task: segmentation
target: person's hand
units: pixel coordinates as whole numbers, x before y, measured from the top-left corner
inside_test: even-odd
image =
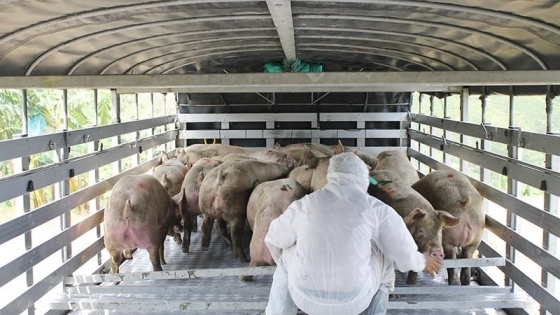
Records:
[[[426,265],[424,271],[431,275],[433,277],[435,277],[437,273],[441,270],[442,266],[440,258],[434,257],[427,254],[424,254],[426,259]]]

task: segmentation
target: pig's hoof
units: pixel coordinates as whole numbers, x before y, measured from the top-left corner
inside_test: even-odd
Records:
[[[208,251],[208,246],[202,246],[201,249],[201,251]]]
[[[400,299],[400,295],[398,294],[390,294],[389,297],[389,299]]]
[[[162,259],[161,261],[160,261],[162,265],[166,265],[167,264],[166,261]]]
[[[450,280],[452,281],[448,281],[449,285],[461,285],[461,284],[458,279],[455,278],[455,279]]]
[[[189,252],[189,248],[187,247],[182,247],[182,252],[184,253],[188,253]]]
[[[253,276],[239,276],[239,280],[242,281],[253,281]]]

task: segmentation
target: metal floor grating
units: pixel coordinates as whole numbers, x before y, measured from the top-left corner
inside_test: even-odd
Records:
[[[244,282],[235,277],[191,279],[140,281],[123,282],[119,285],[130,285],[154,288],[154,292],[165,293],[164,288],[170,286],[193,287],[199,290],[204,287],[208,287],[208,292],[192,294],[188,296],[200,301],[208,300],[219,301],[227,299],[229,301],[261,301],[268,296],[272,279],[271,275],[254,276],[254,281]],[[224,268],[232,268],[247,267],[249,264],[238,262],[231,250],[226,248],[216,228],[214,228],[212,234],[212,241],[208,252],[200,252],[200,244],[201,232],[194,232],[192,236],[190,253],[182,253],[179,245],[174,243],[173,238],[167,237],[165,244],[165,258],[168,265],[163,265],[164,271],[195,269]],[[487,309],[475,308],[460,310],[456,309],[448,310],[389,310],[387,314],[392,315],[433,315],[437,314],[446,315],[507,315],[503,310],[491,308]],[[152,267],[146,250],[137,250],[133,255],[134,259],[125,261],[121,266],[120,273],[126,273],[151,271]],[[85,311],[81,310],[68,313],[74,315],[96,315],[107,314],[130,315],[134,314],[149,315],[160,315],[175,314],[179,312],[153,311],[140,312],[136,311]],[[433,279],[428,274],[418,275],[418,284],[424,286],[447,286],[447,274],[445,269]],[[226,287],[239,290],[239,294],[212,294],[212,288]],[[234,315],[248,314],[252,315],[256,312],[244,312],[203,311],[207,315],[230,314]],[[397,272],[397,286],[403,286],[406,281],[406,274]],[[160,295],[162,300],[166,299],[166,295]],[[247,244],[245,251],[249,253]],[[185,312],[192,314],[199,312]],[[476,285],[473,281],[472,285]]]

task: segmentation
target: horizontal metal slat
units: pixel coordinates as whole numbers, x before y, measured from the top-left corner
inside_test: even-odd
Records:
[[[141,272],[122,274],[105,274],[91,275],[68,277],[65,282],[67,284],[77,284],[102,282],[125,281],[154,280],[180,279],[203,278],[224,277],[228,276],[251,275],[268,275],[273,274],[275,270],[275,266],[267,266],[265,267],[231,268],[221,269],[208,269],[186,270],[169,271],[147,272]]]
[[[102,223],[104,211],[100,210],[83,220],[60,233],[47,241],[36,247],[31,249],[22,255],[0,268],[0,287],[4,285],[54,253],[70,243],[85,233]]]
[[[519,147],[527,149],[556,155],[560,155],[560,136],[556,135],[544,134],[523,131],[518,129],[502,128],[490,125],[483,125],[463,122],[447,119],[415,114],[411,114],[411,121],[417,123],[424,124],[438,128],[465,135]]]
[[[273,121],[283,122],[284,121],[291,122],[302,121],[308,121],[312,122],[317,121],[317,114],[313,113],[288,113],[256,114],[243,114],[239,113],[229,114],[196,114],[185,113],[178,114],[179,122],[184,123],[213,122],[250,122]],[[377,113],[369,112],[367,113],[320,113],[319,116],[320,121],[380,121],[384,122],[389,121],[407,121],[407,113]]]
[[[313,129],[309,130],[299,129],[274,129],[252,130],[236,130],[222,129],[220,130],[183,130],[179,131],[179,139],[230,139],[261,138],[267,139],[282,138],[371,138],[406,138],[407,134],[406,130],[392,129],[349,130],[339,129],[331,129],[321,130]]]
[[[73,193],[63,198],[59,199],[4,223],[0,225],[0,245],[50,220],[71,210],[112,189],[112,187],[122,176],[129,175],[140,174],[145,173],[154,167],[159,164],[159,156],[147,162],[107,179]],[[170,151],[170,155],[174,155],[174,151]]]
[[[500,238],[505,241],[547,271],[556,277],[560,279],[560,260],[545,250],[532,243],[513,230],[507,227],[496,220],[489,216],[486,216],[486,228],[491,231]]]
[[[64,263],[57,269],[46,277],[29,288],[17,298],[0,310],[0,314],[19,314],[28,308],[33,304],[41,297],[45,295],[61,282],[67,275],[72,273],[92,258],[104,248],[103,236],[94,242],[84,250]]]
[[[383,112],[368,112],[366,113],[320,113],[320,121],[379,121],[383,122],[392,121],[407,121],[407,113]]]
[[[508,260],[506,258],[506,265],[498,267],[503,273],[521,288],[541,305],[541,307],[549,311],[554,314],[560,309],[560,301],[544,288],[529,277]],[[478,249],[482,255],[489,257],[501,256],[496,251],[483,241],[479,246]]]
[[[519,199],[504,192],[500,191],[489,185],[481,182],[465,174],[464,174],[475,186],[482,196],[509,210],[513,213],[540,227],[544,230],[560,238],[560,218],[524,202]],[[413,149],[409,148],[408,153],[409,156],[434,169],[447,169],[451,170],[454,169],[425,155]]]
[[[91,297],[77,295],[79,296],[54,300],[50,304],[52,309],[95,310],[132,310],[155,311],[178,311],[201,310],[219,310],[223,311],[230,310],[264,310],[268,301],[238,301],[234,302],[226,301],[215,302],[211,301],[197,301],[173,298],[163,299],[156,297],[117,297],[113,296]],[[391,299],[388,304],[388,309],[460,309],[481,308],[522,308],[529,307],[534,304],[526,295],[514,293],[455,295],[450,296],[432,295],[402,297],[398,299]]]
[[[141,145],[143,149],[147,149],[175,140],[177,134],[177,130],[173,130],[163,134],[142,139],[137,142],[132,142],[120,145],[109,149],[78,157],[58,163],[51,164],[47,166],[37,168],[32,170],[6,177],[0,179],[0,191],[2,191],[0,198],[0,202],[14,198],[28,193],[28,183],[33,180],[33,188],[38,189],[69,178],[70,170],[73,169],[75,176],[96,168],[130,156],[138,152],[138,149]]]
[[[560,196],[560,173],[549,170],[544,168],[531,165],[520,161],[477,149],[451,141],[447,140],[445,142],[438,138],[409,128],[409,134],[411,139],[434,148],[438,150],[445,145],[444,152],[498,173],[501,174],[505,169],[509,177],[539,189],[544,186],[549,193]]]
[[[318,116],[314,113],[285,113],[263,114],[236,114],[238,113],[230,114],[193,114],[189,113],[185,114],[178,114],[178,118],[181,123],[190,123],[213,122],[244,122],[289,121],[316,121]]]
[[[158,286],[138,285],[128,285],[121,283],[118,285],[105,285],[101,286],[97,285],[73,286],[65,288],[65,292],[69,294],[159,294],[177,297],[183,296],[187,298],[191,295],[198,294],[206,294],[210,292],[214,295],[225,295],[229,294],[242,295],[263,296],[268,297],[269,292],[253,287],[239,286],[238,283],[232,284],[225,283],[224,285],[217,286],[213,285],[201,286],[175,285]],[[413,286],[395,287],[394,294],[472,294],[497,293],[506,293],[511,292],[511,287],[497,286],[448,286]]]
[[[60,132],[44,135],[0,141],[0,161],[12,159],[53,150],[54,148],[59,149],[81,144],[128,133],[172,123],[176,120],[176,116],[165,116],[161,117],[148,119],[108,125],[102,126],[92,127],[76,130]],[[53,143],[53,148],[49,147],[49,143]]]

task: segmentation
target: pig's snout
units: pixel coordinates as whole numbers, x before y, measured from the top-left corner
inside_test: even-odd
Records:
[[[443,252],[439,250],[436,250],[431,252],[430,256],[441,259],[444,259],[445,256]]]

